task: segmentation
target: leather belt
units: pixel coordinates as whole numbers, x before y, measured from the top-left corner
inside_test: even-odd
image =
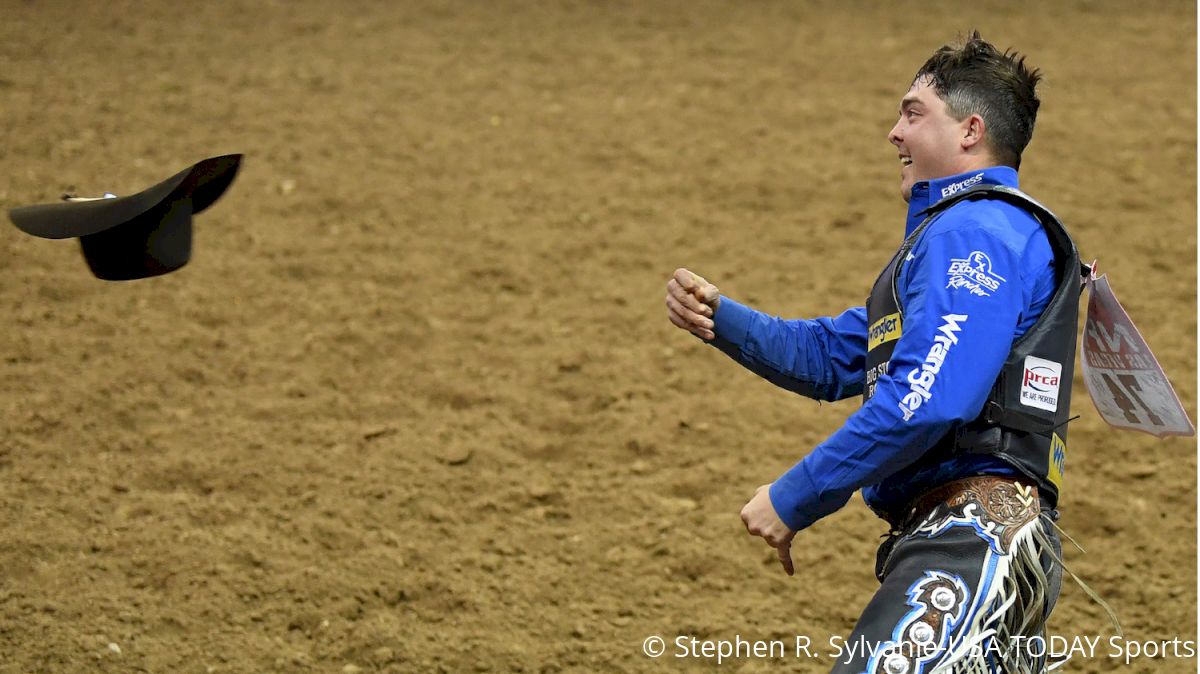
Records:
[[[904,512],[902,528],[906,528],[923,518],[936,507],[943,504],[952,509],[972,501],[976,502],[989,520],[1004,525],[1019,525],[1036,518],[1041,511],[1041,503],[1036,483],[1024,477],[974,476],[953,481],[940,485],[918,496]]]

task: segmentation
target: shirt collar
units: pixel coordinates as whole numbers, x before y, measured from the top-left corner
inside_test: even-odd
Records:
[[[1018,189],[1018,175],[1015,169],[1005,166],[992,166],[984,169],[926,181],[919,181],[913,185],[908,210],[905,232],[906,237],[910,235],[924,219],[922,212],[927,208],[946,198],[963,190],[981,184],[1002,185]]]

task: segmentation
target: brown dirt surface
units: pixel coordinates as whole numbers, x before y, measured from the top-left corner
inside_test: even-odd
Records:
[[[935,47],[974,25],[1046,72],[1039,130],[1026,155],[1021,184],[1064,218],[1087,258],[1098,257],[1194,416],[1196,405],[1196,8],[1189,3],[1059,2],[1052,3],[682,2],[346,2],[76,3],[9,0],[0,27],[1,207],[54,201],[63,191],[132,193],[208,155],[245,152],[243,171],[227,195],[196,221],[195,257],[183,271],[151,280],[109,284],[90,277],[74,243],[33,239],[10,227],[0,237],[0,299],[9,327],[0,333],[0,672],[613,672],[717,670],[715,659],[643,656],[646,636],[769,639],[808,635],[820,653],[831,635],[845,635],[876,586],[871,567],[882,526],[858,500],[796,538],[797,577],[788,579],[737,518],[742,503],[840,425],[856,404],[819,405],[770,386],[667,323],[661,297],[668,273],[685,265],[717,282],[726,294],[782,316],[827,315],[859,302],[899,240],[902,216],[894,149],[884,139],[912,73]],[[1098,418],[1078,377],[1062,525],[1088,552],[1067,549],[1067,563],[1116,608],[1130,640],[1196,638],[1195,441],[1114,432]],[[1056,635],[1110,635],[1105,615],[1069,582],[1050,626]],[[1128,667],[1102,654],[1071,661],[1069,672],[1194,672],[1194,659],[1143,657]],[[829,656],[814,660],[738,658],[722,669],[825,671]]]

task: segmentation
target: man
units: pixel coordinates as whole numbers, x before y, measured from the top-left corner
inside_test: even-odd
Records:
[[[1002,53],[975,33],[960,44],[943,46],[921,67],[899,105],[899,119],[887,136],[899,153],[902,197],[909,203],[904,243],[875,283],[866,306],[815,320],[781,320],[742,306],[684,268],[668,282],[668,318],[779,386],[816,399],[835,400],[862,394],[865,402],[839,430],[774,482],[761,487],[740,513],[749,531],[776,548],[785,572],[793,574],[790,549],[795,533],[842,507],[855,490],[892,527],[878,554],[876,573],[882,583],[847,642],[860,650],[837,661],[834,672],[905,674],[930,671],[1031,672],[1045,668],[1037,649],[1021,648],[1022,638],[1041,634],[1061,586],[1060,545],[1053,523],[1063,468],[1081,277],[1077,251],[1053,214],[1016,190],[1021,154],[1031,138],[1039,102],[1034,91],[1041,75],[1015,53]]]

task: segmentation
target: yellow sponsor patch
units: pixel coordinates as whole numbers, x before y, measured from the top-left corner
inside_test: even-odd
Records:
[[[1066,452],[1067,448],[1062,439],[1054,432],[1049,450],[1049,457],[1047,478],[1061,491],[1062,487],[1063,477],[1065,470]]]
[[[898,339],[901,335],[901,318],[899,313],[894,313],[881,318],[873,324],[871,326],[868,333],[868,352],[881,345]]]

